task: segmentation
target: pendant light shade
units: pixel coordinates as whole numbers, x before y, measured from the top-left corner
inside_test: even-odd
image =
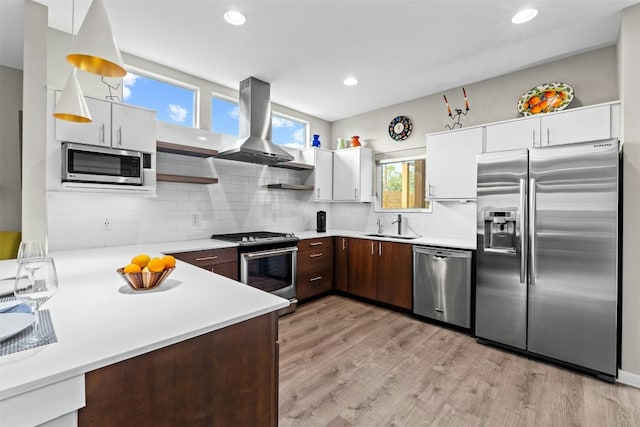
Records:
[[[59,99],[54,113],[54,117],[63,120],[82,123],[87,123],[92,121],[90,113],[84,97],[81,91],[76,75],[76,69],[74,68],[66,83],[63,91]]]
[[[93,0],[93,1],[77,34],[72,53],[66,56],[67,61],[76,67],[87,72],[107,77],[122,77],[126,75],[123,61],[112,32],[110,22],[102,0]]]

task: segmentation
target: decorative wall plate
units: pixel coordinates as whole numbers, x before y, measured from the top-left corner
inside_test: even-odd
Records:
[[[574,90],[570,85],[558,82],[542,84],[531,89],[521,96],[517,106],[519,113],[525,116],[548,113],[565,109],[572,101],[574,97]]]
[[[404,116],[396,116],[390,123],[388,129],[389,136],[393,139],[397,141],[404,140],[408,138],[412,131],[412,122],[408,117]]]

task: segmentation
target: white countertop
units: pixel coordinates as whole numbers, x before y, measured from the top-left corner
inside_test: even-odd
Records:
[[[305,231],[295,233],[299,238],[303,239],[338,236],[376,240],[390,241],[404,243],[415,245],[434,246],[451,248],[455,249],[476,250],[476,243],[475,239],[471,240],[465,239],[437,238],[425,236],[421,236],[414,239],[398,238],[393,238],[390,234],[384,237],[372,236],[367,235],[375,232],[366,232],[349,230],[333,229],[328,229],[327,232]],[[404,235],[406,237],[413,235]]]
[[[147,291],[133,291],[116,272],[117,268],[126,265],[133,256],[144,252],[153,257],[166,253],[236,246],[232,244],[207,239],[203,240],[57,252],[50,253],[56,264],[59,280],[58,292],[41,308],[50,311],[58,342],[37,348],[0,357],[0,400],[51,384],[169,345],[289,306],[287,300],[242,284],[238,282],[179,261],[174,271],[159,288]],[[17,265],[15,260],[0,261],[0,278],[15,276]]]

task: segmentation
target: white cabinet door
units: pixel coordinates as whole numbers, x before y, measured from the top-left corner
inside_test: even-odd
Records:
[[[542,146],[572,143],[603,139],[611,137],[611,109],[610,105],[602,105],[597,107],[572,110],[540,117],[542,133]]]
[[[433,200],[442,199],[476,199],[476,155],[482,152],[483,140],[483,127],[474,128],[427,136],[427,155],[426,159],[429,188],[429,198]]]
[[[540,119],[536,117],[491,125],[486,126],[485,141],[485,152],[491,152],[540,146]]]
[[[306,163],[314,164],[314,170],[307,182],[308,185],[314,185],[313,201],[331,201],[333,197],[333,153],[329,150],[315,148],[311,148],[302,151],[302,157]]]
[[[115,103],[112,106],[112,147],[147,152],[155,152],[156,138],[155,125],[156,127],[155,112]]]
[[[333,156],[333,201],[350,201],[369,202],[371,201],[373,185],[372,181],[373,177],[373,155],[371,150],[361,147],[334,151]]]
[[[109,147],[111,143],[111,103],[91,98],[85,98],[92,118],[92,122],[86,123],[78,123],[56,119],[55,122],[55,131],[57,140]]]

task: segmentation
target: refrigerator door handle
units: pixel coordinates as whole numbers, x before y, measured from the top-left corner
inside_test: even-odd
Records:
[[[526,228],[527,216],[527,204],[526,181],[525,179],[520,179],[520,230],[520,284],[526,285],[526,277],[528,257],[527,244],[527,232]]]
[[[529,246],[530,250],[530,275],[529,286],[535,286],[536,266],[536,250],[535,246],[536,238],[535,240],[536,232],[536,182],[535,178],[531,178],[529,188],[529,230],[530,234],[529,238],[530,244]]]

